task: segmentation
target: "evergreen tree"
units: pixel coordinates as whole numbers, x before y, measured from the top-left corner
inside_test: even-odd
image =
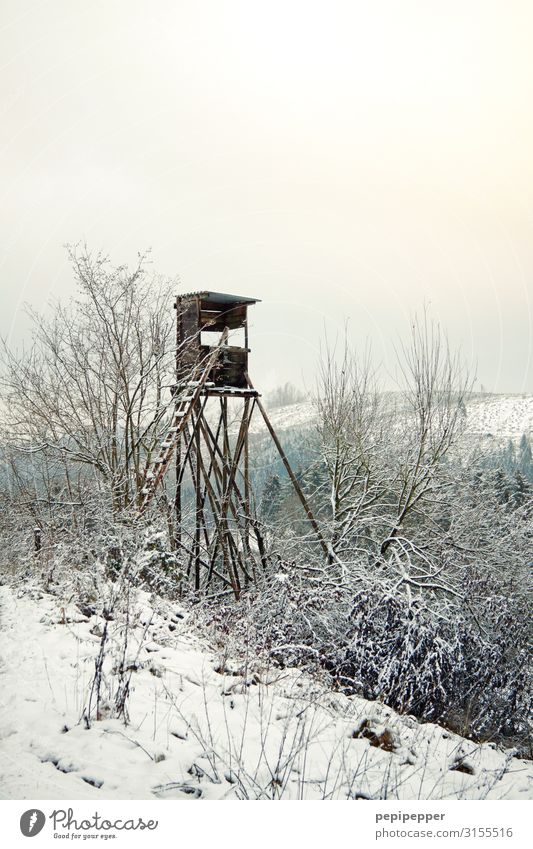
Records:
[[[511,499],[512,493],[511,487],[508,475],[500,468],[495,471],[494,483],[497,499],[500,504],[504,505],[509,503]]]
[[[503,454],[503,461],[504,467],[507,472],[513,472],[516,467],[516,452],[515,447],[513,441],[509,439],[506,449],[504,449]]]
[[[521,473],[530,480],[533,480],[533,456],[530,442],[528,436],[524,433],[521,438],[519,445],[518,456],[518,466]]]
[[[282,484],[278,475],[274,473],[267,481],[263,490],[261,500],[261,512],[266,519],[275,519],[280,509],[283,497],[282,490]]]
[[[518,468],[514,473],[512,480],[512,486],[511,503],[513,507],[520,507],[527,503],[531,499],[532,493],[532,489],[530,484]]]

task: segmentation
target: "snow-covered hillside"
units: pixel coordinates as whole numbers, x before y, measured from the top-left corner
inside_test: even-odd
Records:
[[[477,745],[432,724],[423,725],[411,718],[399,716],[381,704],[334,693],[297,670],[268,668],[259,658],[250,663],[226,657],[223,647],[211,646],[194,633],[185,613],[177,606],[140,592],[136,605],[136,623],[126,654],[136,669],[132,674],[128,725],[106,716],[87,729],[81,718],[88,697],[103,621],[38,590],[17,593],[6,586],[0,588],[0,611],[2,636],[0,785],[3,798],[95,798],[227,799],[262,798],[524,799],[533,797],[533,763],[519,760],[489,744]],[[113,683],[112,657],[104,668],[108,682]],[[112,638],[119,639],[119,625],[109,622]]]
[[[267,410],[269,417],[275,429],[279,433],[293,429],[304,429],[310,427],[314,424],[316,413],[316,409],[311,400],[299,403],[275,408],[272,410]],[[249,433],[257,435],[267,433],[266,426],[260,414],[257,411],[252,420]]]
[[[467,433],[484,437],[490,437],[498,440],[513,439],[519,439],[522,434],[533,434],[533,395],[486,395],[474,397],[467,407]]]
[[[523,433],[533,434],[533,395],[494,395],[482,394],[472,396],[467,406],[466,427],[466,435],[472,437],[490,438],[500,442],[509,439],[519,439]],[[309,401],[277,408],[269,412],[269,416],[276,430],[280,432],[311,427],[314,422],[316,413],[313,403]],[[266,433],[266,428],[260,415],[256,414],[252,422],[251,432],[257,434]]]

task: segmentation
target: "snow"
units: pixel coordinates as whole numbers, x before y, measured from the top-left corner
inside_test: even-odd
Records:
[[[230,658],[224,645],[211,645],[195,631],[184,609],[142,592],[137,595],[136,626],[129,642],[128,657],[137,658],[129,704],[129,724],[106,716],[87,729],[81,719],[87,700],[103,625],[99,616],[84,616],[75,605],[35,589],[23,591],[3,585],[0,589],[1,666],[0,783],[2,798],[59,799],[230,799],[259,798],[524,799],[533,797],[533,763],[517,759],[489,744],[477,745],[433,724],[421,724],[412,718],[399,716],[382,704],[332,692],[323,683],[293,669],[278,669],[260,659]],[[120,637],[120,623],[108,622],[112,641]],[[105,663],[106,680],[112,684],[114,657]]]

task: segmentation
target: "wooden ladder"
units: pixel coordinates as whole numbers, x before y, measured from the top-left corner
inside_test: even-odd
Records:
[[[166,472],[178,441],[204,388],[208,385],[208,377],[228,339],[228,330],[226,326],[217,345],[207,357],[196,365],[175,401],[175,408],[171,424],[161,445],[158,457],[146,468],[141,491],[141,499],[139,507],[139,514],[143,513],[153,497]]]

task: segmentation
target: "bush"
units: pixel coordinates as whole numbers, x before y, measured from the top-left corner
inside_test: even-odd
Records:
[[[436,721],[477,740],[494,740],[516,746],[525,757],[531,753],[531,727],[529,723],[533,704],[528,669],[528,623],[515,597],[500,594],[495,581],[490,585],[491,593],[477,605],[475,617],[459,600],[452,602],[434,598],[432,606],[395,589],[394,595],[378,581],[349,578],[341,585],[297,572],[277,572],[264,589],[249,596],[247,615],[232,603],[204,608],[201,614],[216,631],[230,634],[235,648],[246,644],[259,653],[265,653],[281,667],[299,666],[310,671],[326,670],[334,686],[346,693],[384,702],[394,709],[426,721]]]

